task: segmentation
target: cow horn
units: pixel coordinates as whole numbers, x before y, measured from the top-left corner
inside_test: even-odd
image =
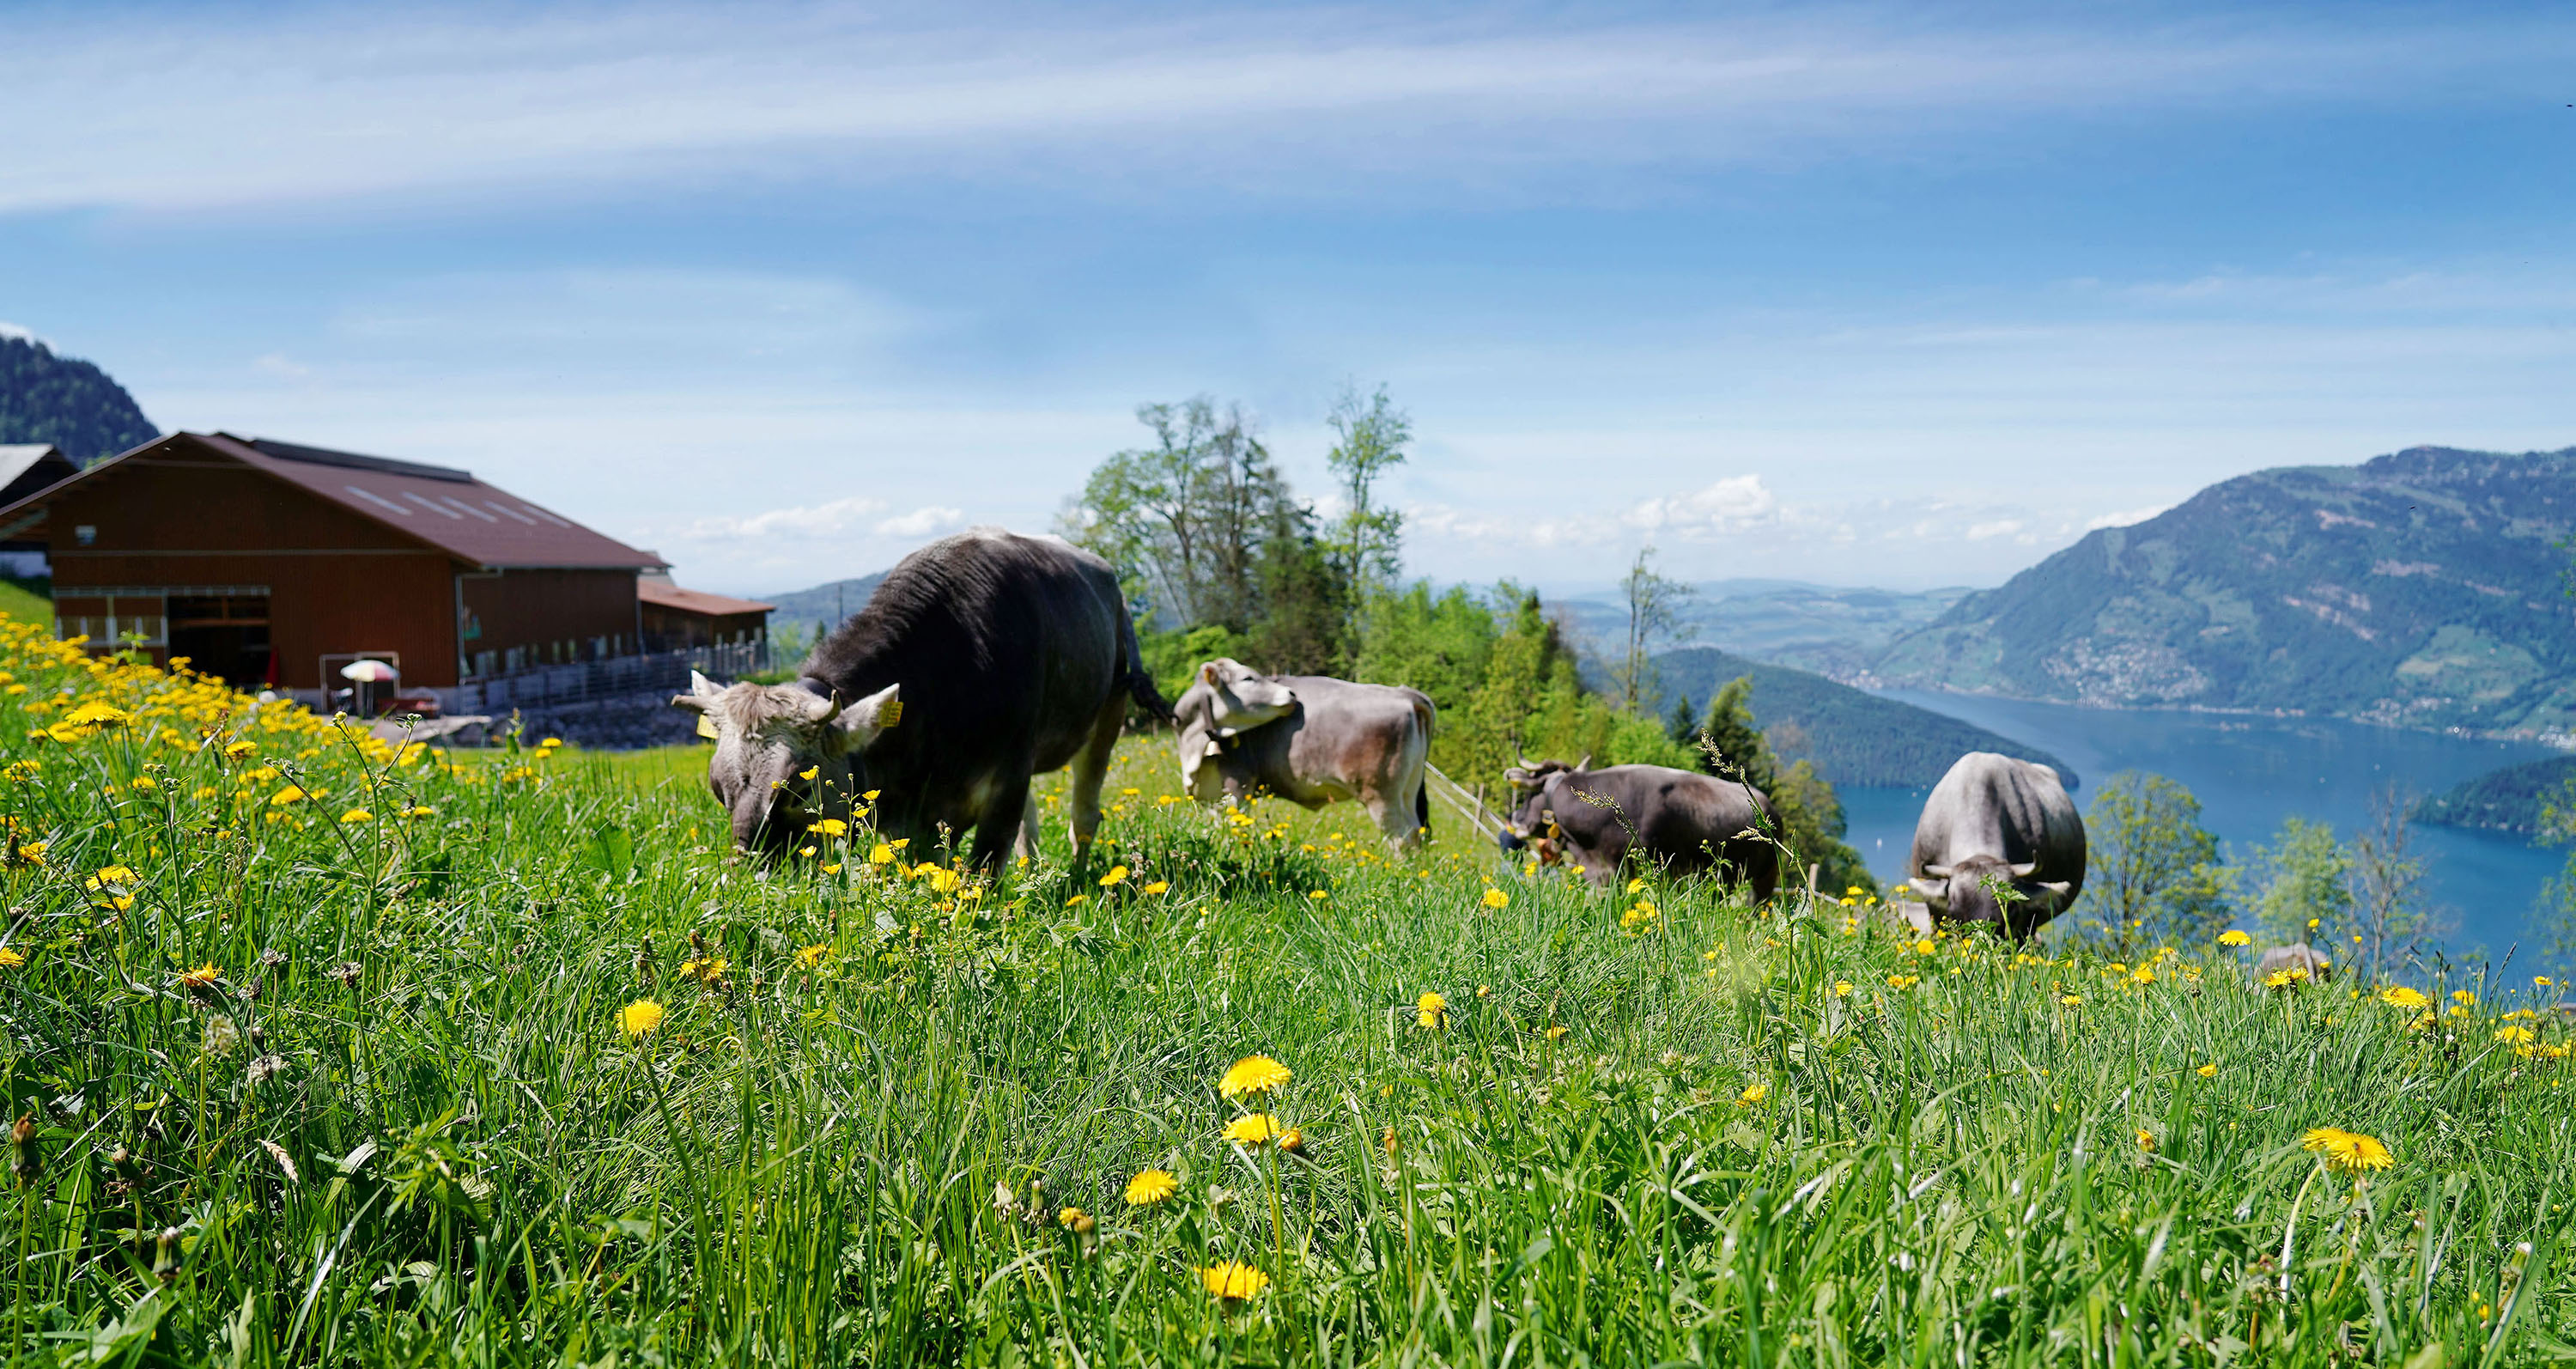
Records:
[[[2060,881],[2058,882],[2040,882],[2037,887],[2061,901],[2068,899],[2073,887],[2070,881]]]
[[[1588,770],[1592,757],[1592,753],[1586,753],[1573,769],[1580,771]]]
[[[836,689],[829,697],[819,717],[813,719],[817,727],[830,726],[842,712],[845,706]]]
[[[1910,888],[1930,906],[1937,908],[1946,908],[1947,898],[1947,889],[1945,884],[1922,878],[1913,878],[1908,881]]]
[[[1952,867],[1941,865],[1927,865],[1923,869],[1923,875],[1929,879],[1945,881],[1951,877]]]
[[[2015,879],[2026,879],[2035,873],[2038,867],[2036,862],[2012,864],[2007,866],[2009,872]]]

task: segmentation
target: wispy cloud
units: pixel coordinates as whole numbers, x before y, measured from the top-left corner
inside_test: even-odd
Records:
[[[2147,521],[2172,508],[2172,504],[2160,504],[2137,509],[2102,514],[2086,520],[2084,527],[2088,531],[2131,526]]]
[[[904,538],[918,538],[961,527],[966,517],[961,509],[943,506],[925,506],[909,513],[877,522],[872,530],[880,536]]]
[[[1677,23],[1581,24],[1532,16],[1396,19],[1347,8],[1234,12],[1190,20],[937,11],[936,19],[770,3],[708,9],[654,4],[557,12],[470,6],[408,11],[226,10],[140,26],[110,11],[74,9],[7,23],[13,75],[0,101],[8,126],[45,132],[0,144],[0,211],[105,206],[176,207],[506,187],[548,195],[682,178],[918,174],[1120,184],[1172,170],[1286,194],[1365,183],[1384,194],[1384,171],[1409,170],[1455,190],[1511,168],[1658,173],[1677,164],[1768,163],[1825,153],[1895,155],[2014,116],[2098,117],[2141,105],[2402,99],[2476,80],[2498,90],[2562,64],[2576,29],[2565,17],[2493,15],[2180,24],[2103,10],[2086,23],[1989,21],[1951,31],[1877,7]]]
[[[815,504],[772,509],[746,516],[718,516],[699,519],[687,525],[681,536],[692,542],[714,542],[735,540],[810,539],[841,536],[860,526],[865,519],[885,508],[884,501],[856,495]]]

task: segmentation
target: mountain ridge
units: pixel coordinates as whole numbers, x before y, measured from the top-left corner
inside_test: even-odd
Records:
[[[0,330],[0,444],[39,443],[54,445],[76,464],[86,465],[154,440],[161,435],[122,385],[90,361],[60,356],[44,340]]]

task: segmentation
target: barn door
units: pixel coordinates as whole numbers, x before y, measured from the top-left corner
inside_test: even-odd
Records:
[[[191,596],[173,595],[167,599],[168,648],[171,655],[188,657],[193,670],[220,677],[234,687],[249,689],[272,682],[269,601],[265,594],[215,594]]]

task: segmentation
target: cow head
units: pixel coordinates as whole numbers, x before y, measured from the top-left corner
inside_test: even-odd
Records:
[[[1521,799],[1496,839],[1504,851],[1517,851],[1530,844],[1542,863],[1553,864],[1560,858],[1559,835],[1550,797],[1551,783],[1558,776],[1574,774],[1588,768],[1589,756],[1572,767],[1561,761],[1531,762],[1524,757],[1521,764],[1506,770],[1505,775]]]
[[[2017,937],[2026,935],[2064,909],[2072,889],[2071,883],[2034,880],[2038,867],[2032,863],[2012,864],[1993,856],[1977,855],[1951,865],[1926,865],[1923,874],[1909,880],[1911,889],[1945,920],[1992,923]],[[2007,910],[1995,892],[1996,885],[2007,885],[2025,896]]]
[[[855,795],[870,788],[866,771],[866,749],[900,717],[899,684],[848,704],[798,685],[766,686],[749,683],[720,686],[693,671],[691,693],[674,696],[672,705],[700,714],[700,730],[716,739],[707,777],[713,793],[729,813],[735,841],[746,850],[785,850],[804,838],[809,823],[836,814],[846,816]]]
[[[1203,763],[1220,752],[1228,740],[1245,731],[1285,717],[1299,704],[1293,690],[1229,658],[1218,658],[1201,664],[1196,680],[1174,708],[1178,720],[1181,777],[1184,790],[1203,802],[1214,802],[1222,793],[1222,779],[1216,768]]]

